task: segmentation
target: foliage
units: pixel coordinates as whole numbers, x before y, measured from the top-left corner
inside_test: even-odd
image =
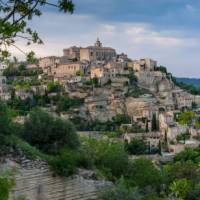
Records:
[[[81,99],[74,99],[69,97],[63,96],[61,96],[58,101],[57,104],[57,108],[59,112],[64,111],[70,110],[69,109],[70,107],[79,106],[83,103],[83,100]]]
[[[10,191],[15,184],[15,181],[13,176],[13,172],[9,171],[5,172],[0,174],[0,199],[3,200],[8,200],[9,195]]]
[[[144,154],[148,153],[149,149],[148,145],[143,141],[145,140],[139,139],[133,139],[130,143],[126,143],[125,145],[125,149],[131,154],[137,155]]]
[[[156,115],[154,112],[152,119],[152,131],[158,131],[159,129],[159,125],[158,121],[156,117]]]
[[[183,89],[194,95],[200,95],[200,89],[199,88],[194,86],[193,84],[182,82],[182,80],[180,81],[173,77],[172,79],[174,83],[182,89]]]
[[[40,110],[36,110],[31,112],[29,118],[25,121],[24,128],[24,137],[31,145],[35,146],[44,152],[51,153],[55,153],[59,151],[59,149],[64,147],[75,148],[79,145],[79,141],[74,127],[72,123],[68,121],[65,121],[59,118],[55,118],[47,113],[44,112]]]
[[[129,172],[128,173],[128,177],[127,177],[130,184],[130,185],[139,187],[140,188],[144,190],[148,187],[153,188],[151,189],[157,190],[159,189],[162,182],[162,177],[161,173],[152,162],[151,160],[144,158],[140,158],[135,160],[134,160],[130,166]]]
[[[186,140],[189,139],[190,139],[190,133],[188,131],[184,133],[182,133],[179,135],[177,135],[176,140],[179,141],[184,141],[184,144]]]
[[[1,1],[0,4],[1,17],[0,18],[0,60],[8,59],[10,55],[7,49],[8,46],[12,46],[16,48],[21,52],[27,55],[27,60],[32,62],[34,54],[32,51],[28,54],[24,53],[20,48],[16,46],[15,41],[19,39],[23,39],[27,42],[27,46],[33,43],[41,44],[42,40],[39,37],[37,32],[28,27],[28,22],[35,16],[41,16],[43,7],[48,6],[57,7],[60,11],[73,13],[74,7],[74,3],[70,0],[59,0],[55,2],[50,2],[42,0],[31,0],[27,1],[23,0],[10,0],[6,1]]]
[[[117,185],[111,186],[109,187],[100,194],[99,197],[100,200],[133,200],[141,200],[141,195],[138,190],[137,188],[129,188],[127,187],[124,179],[122,178],[115,184]]]
[[[138,81],[136,75],[135,75],[133,70],[129,70],[129,74],[128,77],[131,85],[136,85],[137,81]]]
[[[14,98],[10,100],[7,103],[8,107],[15,110],[18,113],[16,114],[23,115],[24,115],[33,108],[37,106],[37,102],[34,99],[28,98],[24,100],[23,100],[19,98]]]
[[[58,175],[64,176],[68,176],[72,175],[77,172],[77,168],[79,156],[77,152],[76,152],[72,150],[66,149],[64,150],[63,150],[57,155],[49,161],[49,163],[51,167],[52,170]]]
[[[36,76],[42,73],[42,69],[38,69],[30,70],[27,69],[25,64],[18,64],[20,65],[14,64],[9,64],[9,66],[3,71],[3,75],[7,77],[20,76]]]
[[[180,200],[185,200],[188,195],[190,188],[190,182],[186,179],[178,179],[180,180],[176,180],[170,185],[170,189],[174,195],[174,196]]]
[[[113,119],[105,122],[102,122],[98,120],[87,122],[89,121],[83,121],[83,120],[79,118],[75,118],[71,119],[73,123],[74,123],[77,128],[77,130],[82,131],[101,131],[105,132],[110,131],[118,132],[120,128],[121,125],[124,124],[130,123],[130,118],[127,116],[123,114],[117,114],[116,116],[112,118]]]
[[[158,66],[160,67],[155,67],[154,70],[156,71],[160,71],[166,74],[168,74],[167,69],[167,68],[163,66]]]
[[[101,170],[101,171],[107,178],[111,180],[116,180],[114,179],[118,178],[126,172],[128,167],[128,156],[126,152],[125,152],[122,144],[118,143],[111,143],[107,140],[103,140],[99,141],[94,139],[88,139],[83,142],[83,153],[87,155],[90,160],[91,164]]]
[[[11,115],[10,117],[9,111],[5,103],[3,103],[0,99],[0,136],[2,136],[10,134],[11,128]]]
[[[195,116],[194,112],[190,111],[185,111],[187,112],[183,112],[179,115],[178,120],[179,123],[185,125],[190,125],[188,126],[192,125],[193,119],[194,121]]]
[[[187,148],[183,151],[178,154],[174,157],[174,162],[182,161],[181,162],[191,161],[195,163],[198,163],[200,160],[200,147],[194,149],[190,148]]]
[[[47,86],[47,89],[48,93],[56,93],[64,91],[63,90],[62,84],[61,86],[59,83],[55,82],[56,83],[52,82],[49,82]]]

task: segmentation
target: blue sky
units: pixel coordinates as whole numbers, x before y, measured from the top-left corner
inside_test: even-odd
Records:
[[[105,46],[110,46],[115,47],[118,53],[124,52],[128,54],[130,58],[135,59],[142,57],[151,57],[157,60],[159,64],[166,66],[174,75],[182,77],[200,77],[200,0],[74,0],[76,8],[73,15],[59,13],[54,9],[45,8],[43,15],[39,18],[35,18],[31,24],[39,33],[45,44],[41,46],[32,46],[38,56],[55,55],[62,55],[62,49],[71,45],[86,46],[94,43],[98,36]]]

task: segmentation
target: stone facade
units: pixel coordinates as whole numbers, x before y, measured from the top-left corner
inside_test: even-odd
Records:
[[[194,96],[185,91],[184,91],[180,89],[176,90],[173,91],[173,96],[175,104],[176,109],[191,108],[192,108],[192,104],[194,101]]]
[[[80,60],[80,47],[73,46],[65,49],[63,49],[63,56],[68,58],[69,59],[75,59]]]
[[[97,66],[99,67],[92,67],[91,70],[91,76],[92,80],[94,78],[98,78],[99,82],[99,83],[103,85],[103,84],[107,83],[110,77],[110,75],[108,69],[105,68],[101,66]]]
[[[85,48],[80,48],[80,60],[86,60],[90,62],[103,61],[107,61],[112,60],[113,57],[116,57],[116,53],[115,49],[108,47],[103,47],[101,42],[100,42],[98,38],[94,46],[89,46]]]
[[[88,65],[82,62],[68,62],[68,63],[57,65],[57,67],[56,67],[52,70],[52,74],[55,76],[61,76],[65,77],[63,76],[76,75],[78,71],[79,72],[83,74],[87,73]]]
[[[157,67],[157,61],[154,60],[150,58],[143,58],[139,60],[134,60],[133,63],[133,67],[134,71],[140,72],[141,71],[152,71],[156,68],[154,67]]]
[[[54,68],[58,65],[60,61],[59,62],[59,57],[54,56],[50,56],[48,57],[40,58],[39,61],[39,67],[41,67],[45,73],[50,73],[52,69],[53,68]]]

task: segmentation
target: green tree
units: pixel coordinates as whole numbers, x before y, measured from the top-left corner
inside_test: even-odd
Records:
[[[32,145],[47,153],[57,153],[60,149],[64,147],[75,148],[79,146],[79,140],[73,124],[71,122],[63,120],[59,118],[55,118],[49,114],[40,110],[36,110],[31,112],[29,117],[26,120],[24,126],[24,138]]]
[[[154,112],[152,119],[152,131],[158,131],[159,129],[158,122],[156,116],[156,115]]]
[[[130,170],[128,171],[128,175],[127,179],[129,180],[130,184],[134,186],[138,186],[139,188],[144,189],[147,187],[151,187],[151,188],[156,190],[160,188],[160,184],[162,183],[162,177],[161,173],[152,162],[151,160],[144,158],[141,158],[134,160],[131,166],[130,165]]]
[[[51,83],[48,83],[47,87],[47,91],[50,93],[56,93],[64,91],[63,90],[62,84],[61,86],[59,83],[49,82]]]
[[[186,111],[188,112],[182,112],[179,117],[178,120],[179,123],[184,125],[188,125],[191,126],[193,122],[193,121],[195,118],[195,113],[191,111]]]
[[[72,0],[58,0],[54,1],[40,0],[14,0],[16,1],[11,0],[3,1],[0,1],[0,14],[1,12],[0,19],[0,59],[7,59],[10,55],[7,50],[7,46],[12,46],[18,49],[20,48],[16,46],[15,41],[18,39],[24,39],[29,46],[32,43],[37,43],[41,45],[42,41],[39,37],[37,32],[32,30],[28,25],[28,21],[32,20],[33,16],[41,16],[43,7],[50,6],[58,8],[60,11],[72,13],[74,9],[74,5]],[[28,60],[33,57],[33,52],[27,55]],[[23,51],[20,49],[21,53]]]
[[[0,136],[7,135],[11,133],[11,118],[9,114],[9,111],[5,103],[3,103],[0,99]]]
[[[129,188],[127,187],[125,182],[123,178],[121,178],[117,183],[116,185],[107,188],[107,189],[100,193],[99,198],[101,200],[134,200],[140,200],[143,198],[137,189],[138,188]]]
[[[170,185],[170,189],[174,196],[179,200],[185,200],[189,193],[190,187],[190,182],[186,179],[181,179],[177,180],[173,181],[174,182]]]
[[[127,172],[128,166],[129,165],[128,156],[124,149],[123,145],[120,143],[111,143],[107,140],[103,140],[99,141],[95,139],[88,139],[83,141],[83,154],[87,155],[91,163],[91,165],[95,166],[107,177],[111,180],[115,180],[120,177]]]
[[[125,147],[127,151],[131,154],[137,155],[144,154],[148,152],[148,147],[147,145],[143,140],[139,139],[133,139],[128,145],[127,143]]]

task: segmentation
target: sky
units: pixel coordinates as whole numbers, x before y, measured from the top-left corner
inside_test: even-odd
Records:
[[[52,8],[45,8],[41,17],[34,18],[30,25],[38,32],[45,45],[36,45],[29,47],[23,46],[19,40],[21,47],[25,50],[33,49],[39,57],[51,55],[62,56],[62,49],[74,45],[83,47],[94,44],[98,36],[105,47],[108,46],[115,48],[118,53],[126,53],[131,59],[137,59],[145,57],[149,57],[157,60],[159,65],[167,66],[168,71],[179,77],[193,77],[200,78],[200,0],[74,0],[75,6],[75,10],[73,14],[63,14]],[[14,50],[16,55],[20,57],[20,52]],[[56,0],[50,0],[53,2]]]

